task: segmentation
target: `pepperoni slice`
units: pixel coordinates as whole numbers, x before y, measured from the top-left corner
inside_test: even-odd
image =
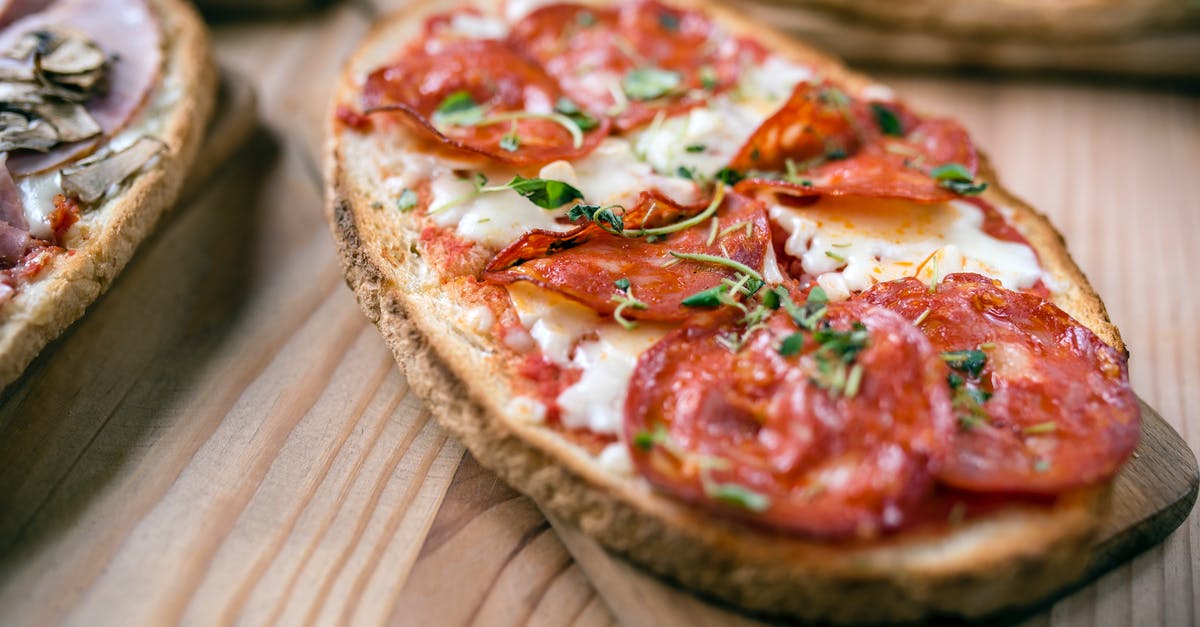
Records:
[[[952,120],[940,118],[922,120],[898,103],[870,103],[852,100],[841,90],[829,84],[800,83],[786,104],[756,130],[731,163],[730,168],[752,174],[737,187],[742,191],[764,190],[788,196],[841,195],[904,199],[921,202],[941,202],[955,198],[957,194],[941,186],[928,174],[932,168],[956,162],[973,176],[979,161],[966,130]],[[888,133],[876,119],[885,114],[889,120]]]
[[[532,231],[496,255],[485,270],[484,279],[497,285],[525,280],[560,293],[604,314],[614,314],[623,296],[641,302],[640,306],[621,309],[626,318],[679,322],[707,310],[681,304],[693,294],[717,287],[740,272],[726,265],[673,257],[672,252],[726,258],[761,273],[769,240],[769,227],[764,207],[749,198],[729,192],[715,214],[719,230],[714,237],[711,218],[654,242],[645,237],[623,237],[592,224],[566,233]],[[625,221],[625,233],[633,235],[642,224],[652,226],[663,223],[656,215],[671,215],[671,222],[699,213],[704,207],[680,207],[661,195],[645,191]],[[621,278],[629,281],[628,292],[615,286]]]
[[[932,293],[924,283],[911,278],[879,284],[855,298],[887,307],[910,320],[922,319],[920,327],[938,351],[978,351],[948,355],[958,425],[953,450],[938,479],[955,487],[979,492],[1056,493],[1112,476],[1138,443],[1140,416],[1136,400],[1129,385],[1125,358],[1052,303],[1034,295],[1006,290],[981,275],[963,273],[946,276]]]
[[[743,57],[763,54],[760,48],[734,39],[718,42],[716,25],[700,12],[670,7],[653,0],[640,0],[609,9],[573,4],[557,4],[539,8],[514,25],[509,38],[515,47],[539,61],[581,105],[596,116],[613,116],[617,130],[626,131],[651,121],[660,110],[672,115],[702,104],[713,94],[735,85]]]
[[[427,137],[452,149],[481,154],[501,162],[517,166],[541,164],[560,159],[573,159],[588,154],[608,134],[609,124],[606,120],[592,121],[595,127],[583,133],[578,141],[570,128],[571,118],[555,112],[564,95],[557,83],[538,66],[503,42],[492,40],[451,41],[433,53],[416,48],[391,65],[377,70],[368,76],[363,88],[363,107],[366,112],[395,112]]]
[[[825,538],[870,536],[902,526],[928,492],[954,428],[943,368],[928,341],[908,321],[887,310],[860,302],[830,303],[817,334],[804,330],[798,350],[791,337],[800,332],[790,316],[780,310],[736,354],[729,351],[721,336],[742,331],[736,327],[687,327],[670,334],[640,357],[626,402],[625,435],[636,467],[655,487],[686,501],[771,528]],[[840,388],[830,383],[834,366],[860,373],[844,377]],[[858,347],[847,363],[842,357],[848,347]]]

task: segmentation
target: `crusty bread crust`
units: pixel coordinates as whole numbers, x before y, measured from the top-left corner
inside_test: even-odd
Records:
[[[912,621],[936,615],[977,617],[1044,598],[1080,575],[1108,498],[1108,485],[1067,494],[1053,507],[1014,506],[941,532],[912,530],[869,543],[833,544],[779,535],[724,520],[655,493],[644,480],[606,471],[594,458],[548,427],[523,421],[505,406],[511,391],[494,339],[466,322],[462,305],[445,292],[439,276],[421,257],[415,219],[382,203],[384,170],[397,167],[394,155],[408,148],[404,133],[358,133],[331,122],[326,165],[329,219],[340,250],[348,282],[369,318],[378,326],[415,390],[442,424],[463,441],[479,461],[546,508],[633,561],[696,590],[753,611],[834,622]],[[981,175],[993,182],[992,200],[1013,206],[1015,226],[1031,241],[1052,279],[1070,287],[1057,302],[1116,348],[1124,348],[1101,303],[1046,218],[1000,189],[989,167]],[[333,103],[354,102],[357,82],[366,71],[389,59],[420,25],[421,17],[454,3],[435,0],[378,24],[345,69]],[[844,68],[835,60],[701,0],[675,3],[702,6],[735,32],[753,28],[756,38],[773,50],[811,64],[856,92],[871,81]]]
[[[72,254],[56,255],[32,282],[20,286],[12,299],[0,307],[0,388],[15,380],[47,343],[53,340],[84,313],[87,307],[103,293],[132,256],[136,247],[151,231],[166,208],[173,204],[201,143],[203,132],[214,105],[217,75],[205,27],[193,8],[182,0],[151,0],[152,7],[159,18],[166,46],[160,80],[132,123],[146,115],[164,115],[161,133],[157,135],[168,147],[155,164],[128,182],[119,194],[105,201],[102,206],[85,213],[73,230],[82,241],[69,243]],[[177,89],[174,103],[162,111],[151,111],[151,104],[161,89]]]

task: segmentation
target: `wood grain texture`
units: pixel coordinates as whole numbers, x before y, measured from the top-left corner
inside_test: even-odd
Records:
[[[571,531],[550,531],[530,500],[517,496],[477,466],[427,417],[343,283],[321,208],[318,153],[329,85],[342,59],[367,29],[377,9],[358,1],[290,20],[225,23],[214,30],[218,56],[256,85],[265,132],[163,223],[105,297],[0,397],[0,613],[5,624],[518,624],[555,625],[666,624],[676,617],[635,613],[638,597],[653,592],[692,598],[659,582],[607,592],[613,610],[588,582],[583,552],[570,557]],[[1200,444],[1200,299],[1193,274],[1200,262],[1194,240],[1200,233],[1200,98],[1197,94],[1121,83],[891,73],[880,76],[917,105],[961,118],[991,154],[1007,184],[1055,219],[1131,345],[1134,386],[1196,449]],[[1193,510],[1183,527],[1165,541],[1030,619],[1030,625],[1200,625],[1200,520]],[[619,561],[609,581],[645,581],[621,576]]]

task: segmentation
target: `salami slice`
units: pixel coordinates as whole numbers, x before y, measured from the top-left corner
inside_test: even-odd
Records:
[[[499,40],[451,41],[433,52],[415,49],[399,60],[370,74],[363,87],[363,110],[368,113],[395,113],[429,138],[452,149],[484,155],[498,161],[517,166],[542,164],[559,159],[573,159],[588,154],[608,134],[609,121],[580,117],[576,105],[566,97],[555,81],[534,63]]]
[[[595,116],[611,116],[617,129],[624,132],[647,123],[661,111],[671,115],[702,104],[713,94],[735,85],[743,58],[763,55],[759,47],[733,38],[722,39],[715,24],[700,12],[669,7],[654,0],[642,0],[607,9],[576,4],[557,4],[539,8],[514,25],[509,38],[513,45],[541,63],[579,103]]]
[[[1111,477],[1138,443],[1140,419],[1137,402],[1130,388],[1125,358],[1055,305],[1035,295],[1010,291],[977,274],[949,274],[931,292],[928,285],[911,278],[877,285],[855,298],[891,309],[910,320],[920,320],[920,326],[937,350],[942,351],[949,368],[947,387],[952,392],[958,423],[953,450],[938,478],[957,488],[981,492],[1056,493]]]
[[[743,331],[736,327],[688,327],[670,334],[640,357],[626,403],[625,434],[636,468],[657,488],[689,502],[771,528],[823,538],[867,537],[901,527],[929,491],[954,427],[944,380],[944,368],[927,340],[908,321],[887,310],[860,302],[829,303],[822,319],[803,332],[788,313],[777,311],[735,354],[721,337]]]
[[[975,174],[979,160],[967,132],[954,121],[942,118],[923,120],[899,104],[856,101],[834,85],[800,83],[786,104],[756,130],[732,161],[729,168],[749,175],[739,186],[740,191],[767,190],[789,196],[842,195],[904,199],[921,202],[942,202],[958,196],[954,188],[933,175],[952,163],[955,183],[968,183]]]
[[[531,232],[496,255],[483,275],[488,282],[502,284],[525,280],[560,293],[602,313],[614,315],[618,307],[626,318],[665,321],[681,321],[711,308],[713,302],[685,305],[685,299],[749,275],[732,266],[736,264],[760,274],[770,240],[766,212],[759,203],[730,191],[710,218],[703,215],[704,207],[680,207],[657,193],[645,192],[622,221],[623,235],[613,234],[613,224],[598,221],[568,233]],[[641,235],[642,227],[657,228],[664,223],[676,225],[660,228],[673,229],[690,216],[695,225],[663,235]],[[746,279],[738,293],[743,295],[761,286],[760,280]],[[689,255],[706,255],[709,260],[697,260]],[[670,216],[667,221],[655,216]]]

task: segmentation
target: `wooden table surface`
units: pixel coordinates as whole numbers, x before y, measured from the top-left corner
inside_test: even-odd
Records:
[[[9,624],[153,625],[174,624],[612,624],[622,612],[606,605],[536,507],[477,466],[434,422],[409,391],[392,358],[344,285],[323,213],[319,149],[328,88],[342,59],[367,29],[381,3],[339,3],[315,15],[214,24],[218,57],[257,85],[265,129],[196,196],[173,212],[102,300],[0,397],[0,621]],[[1052,216],[1131,346],[1133,386],[1197,450],[1200,442],[1200,96],[1195,88],[1026,77],[897,74],[878,74],[917,106],[959,117],[992,156],[1007,186]],[[1195,511],[1168,540],[1030,620],[1033,625],[1200,625],[1200,520]]]

